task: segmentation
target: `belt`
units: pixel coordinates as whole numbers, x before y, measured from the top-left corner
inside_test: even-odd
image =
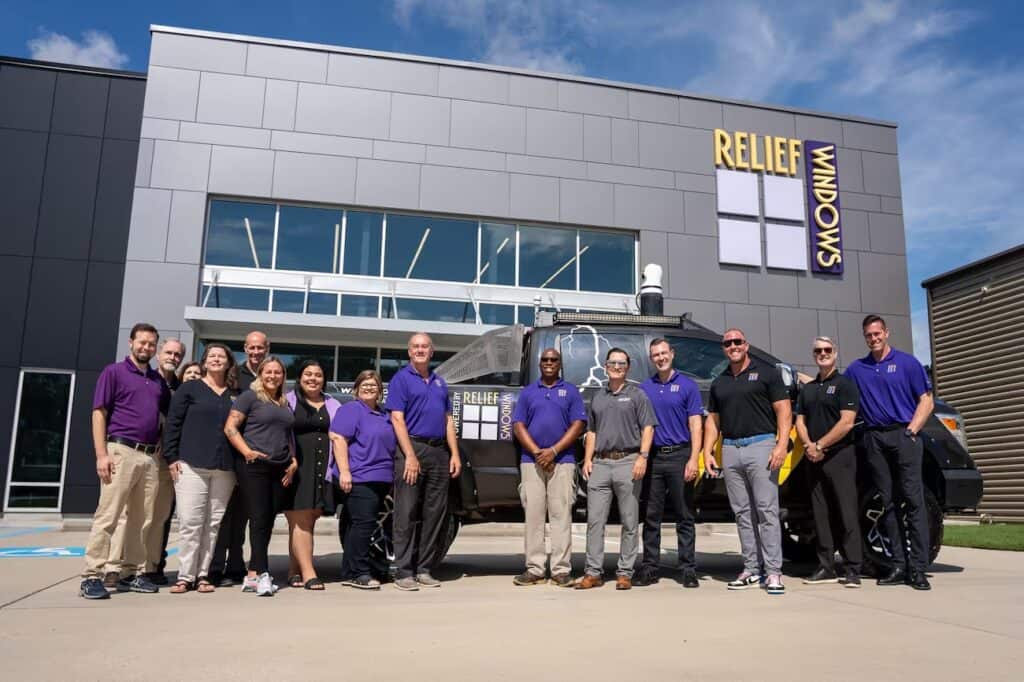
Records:
[[[106,439],[108,443],[114,443],[125,446],[145,454],[154,454],[157,449],[157,445],[153,444],[148,444],[137,442],[132,440],[119,437],[109,437]]]
[[[638,451],[624,451],[608,450],[606,451],[598,452],[593,456],[597,459],[620,460],[629,456],[638,454]]]
[[[771,439],[775,438],[777,434],[772,433],[768,434],[760,434],[752,436],[739,438],[723,438],[723,445],[738,447],[744,447]]]
[[[897,423],[881,426],[866,426],[864,427],[866,431],[884,432],[897,431],[903,431],[908,427],[909,423]]]
[[[447,442],[444,438],[431,439],[414,436],[410,436],[410,441],[418,443],[425,444],[432,447],[442,447],[446,446]]]
[[[657,454],[669,454],[690,447],[690,443],[688,442],[655,447],[654,452]]]

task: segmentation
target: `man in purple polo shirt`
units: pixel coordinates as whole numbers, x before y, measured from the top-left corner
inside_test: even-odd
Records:
[[[86,550],[86,565],[80,590],[82,596],[91,599],[102,599],[110,597],[103,584],[103,569],[109,557],[111,538],[122,512],[127,511],[122,577],[117,584],[118,591],[154,593],[159,589],[141,573],[146,557],[144,538],[151,524],[158,485],[159,468],[157,449],[160,433],[160,414],[166,412],[171,394],[164,379],[148,365],[155,352],[158,336],[157,330],[151,324],[139,323],[130,330],[130,354],[124,361],[107,366],[99,376],[94,394],[92,424],[97,473],[101,482],[100,496]]]
[[[908,584],[917,590],[930,590],[930,584],[925,573],[930,553],[928,526],[926,522],[922,475],[923,445],[917,436],[934,407],[930,381],[923,367],[913,356],[890,347],[888,343],[889,333],[883,317],[868,314],[862,322],[863,334],[870,353],[850,364],[845,373],[857,386],[861,396],[860,413],[864,423],[863,445],[872,478],[885,506],[882,522],[889,544],[893,562],[890,572],[877,580],[878,585]],[[907,505],[906,521],[899,512],[901,500]],[[907,534],[910,541],[910,557],[905,550]]]
[[[447,514],[449,480],[458,476],[462,469],[447,383],[428,367],[433,351],[432,341],[426,333],[416,333],[410,338],[408,346],[409,364],[398,371],[389,383],[385,407],[390,413],[398,444],[396,452],[393,530],[396,571],[396,588],[411,591],[424,587],[440,587],[440,582],[431,575],[440,558],[441,534]]]
[[[525,528],[524,549],[527,570],[513,579],[515,585],[533,585],[546,583],[545,520],[550,514],[551,536],[551,580],[558,587],[571,587],[571,511],[575,493],[575,444],[582,432],[586,421],[586,413],[578,388],[560,378],[561,361],[559,352],[552,347],[542,350],[539,363],[541,377],[537,382],[525,387],[520,394],[513,413],[514,433],[521,446],[521,477],[520,496],[525,512]]]
[[[644,586],[657,583],[660,560],[661,527],[666,501],[676,518],[679,566],[682,570],[682,585],[687,588],[700,587],[696,572],[695,545],[695,517],[693,507],[693,486],[686,485],[697,478],[700,447],[692,448],[693,443],[701,443],[703,410],[697,384],[674,369],[674,350],[665,338],[657,338],[650,343],[649,354],[657,372],[640,385],[650,399],[658,422],[654,432],[653,448],[641,492],[641,511],[644,552],[633,581],[634,586]]]

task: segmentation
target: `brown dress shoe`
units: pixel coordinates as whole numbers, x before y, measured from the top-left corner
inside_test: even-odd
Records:
[[[587,574],[582,577],[575,585],[575,589],[589,589],[603,586],[603,579],[599,576],[595,576]]]
[[[630,578],[626,576],[620,575],[616,577],[616,590],[628,590],[632,588],[632,582]]]

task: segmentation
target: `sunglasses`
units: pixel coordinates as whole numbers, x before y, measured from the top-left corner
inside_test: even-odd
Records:
[[[835,351],[831,346],[826,348],[813,348],[812,351],[815,356],[820,355],[830,355]]]
[[[559,358],[551,357],[543,357],[540,359],[540,363],[557,363],[559,362]]]
[[[728,339],[722,341],[723,348],[728,348],[731,346],[741,346],[746,343],[746,339]]]
[[[604,364],[609,367],[614,367],[618,368],[625,367],[629,364],[624,361],[608,361]]]

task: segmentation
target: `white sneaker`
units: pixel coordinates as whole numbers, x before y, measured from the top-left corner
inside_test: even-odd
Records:
[[[781,595],[785,593],[785,589],[783,584],[781,575],[773,574],[768,576],[767,582],[765,584],[765,589],[768,595]]]
[[[274,585],[270,575],[266,572],[259,575],[257,582],[256,592],[258,596],[273,596],[276,591],[276,586]]]
[[[242,591],[244,593],[253,593],[257,592],[258,580],[258,576],[250,576],[246,575],[243,580]]]

